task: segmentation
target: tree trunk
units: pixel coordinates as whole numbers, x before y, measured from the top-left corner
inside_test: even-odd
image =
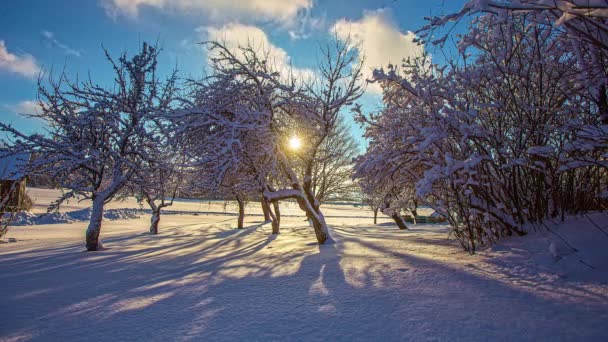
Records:
[[[273,204],[274,210],[274,214],[270,208],[271,207],[268,207],[269,211],[269,215],[271,216],[272,222],[272,235],[276,235],[280,233],[280,211],[278,201],[274,201]]]
[[[238,229],[243,229],[244,224],[245,206],[243,198],[239,195],[237,195],[236,198],[239,207],[238,222]]]
[[[333,241],[329,233],[328,228],[323,215],[320,210],[315,210],[313,205],[306,196],[297,197],[297,201],[301,209],[305,212],[307,217],[312,223],[318,243],[323,245],[327,240]],[[299,190],[298,188],[293,190]]]
[[[319,244],[324,244],[327,240],[331,238],[329,233],[328,228],[323,215],[320,209],[320,205],[313,193],[311,187],[311,177],[309,172],[304,179],[304,192],[305,210],[309,219],[312,221],[313,227]]]
[[[414,203],[414,207],[411,209],[412,217],[412,221],[415,226],[417,223],[417,218],[416,220],[417,215],[417,211],[418,205],[417,200],[414,200],[413,203]]]
[[[311,212],[310,219],[312,220],[313,226],[317,240],[319,244],[324,244],[326,241],[331,239],[323,214],[319,211],[317,212]]]
[[[273,204],[274,209],[274,213],[276,217],[277,222],[280,224],[281,216],[279,201],[274,201]]]
[[[391,216],[397,225],[400,230],[403,230],[408,229],[408,228],[405,221],[402,216],[397,213],[395,213],[391,215]]]
[[[377,220],[378,208],[375,208],[374,211],[374,224],[377,224]]]
[[[598,103],[599,113],[602,125],[608,125],[608,97],[606,93],[606,86],[605,84],[600,86]]]
[[[296,174],[289,166],[290,164],[285,155],[279,149],[278,156],[291,183],[292,189],[301,193],[302,194],[296,198],[301,209],[312,219],[316,237],[319,244],[323,244],[328,240],[332,241],[325,221],[322,213],[319,208],[319,204],[310,190],[311,188],[311,178],[310,165],[308,165],[304,178],[304,186],[301,185]]]
[[[93,202],[93,206],[90,219],[89,225],[86,231],[86,249],[89,251],[96,251],[102,247],[99,242],[99,237],[102,223],[103,215],[103,209],[105,200],[101,197],[96,197]]]
[[[153,211],[151,219],[150,233],[155,235],[158,234],[158,226],[160,219],[160,208],[157,208],[159,209]]]
[[[269,221],[271,220],[270,210],[270,206],[268,202],[264,197],[263,194],[260,199],[261,201],[261,205],[263,212],[264,217],[264,221],[268,222]]]

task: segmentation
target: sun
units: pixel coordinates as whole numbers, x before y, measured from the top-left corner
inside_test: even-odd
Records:
[[[289,140],[289,145],[290,149],[295,150],[296,150],[300,149],[301,145],[301,141],[299,137],[295,136],[292,136]]]

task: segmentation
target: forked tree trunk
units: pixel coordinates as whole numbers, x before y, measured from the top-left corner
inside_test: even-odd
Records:
[[[374,214],[374,224],[377,224],[377,218],[378,210],[380,209],[376,208],[373,210]]]
[[[151,218],[150,233],[155,235],[158,234],[158,227],[160,219],[160,208],[155,209],[157,210],[153,210]]]
[[[397,213],[395,213],[391,215],[391,216],[397,225],[400,230],[403,230],[408,229],[408,228],[405,221],[401,215]]]
[[[238,229],[243,229],[244,225],[245,206],[243,198],[239,195],[237,195],[236,198],[239,207],[238,222]]]
[[[101,197],[96,197],[93,202],[93,206],[91,214],[90,219],[89,225],[86,231],[86,249],[89,251],[96,251],[102,247],[99,243],[99,237],[102,223],[103,215],[104,204],[105,200]]]
[[[292,193],[284,196],[266,198],[274,201],[287,198],[296,198],[300,207],[312,221],[316,237],[319,244],[324,244],[327,240],[332,241],[328,228],[323,215],[319,207],[319,205],[311,191],[311,178],[310,165],[304,177],[304,186],[301,185],[295,172],[289,167],[290,163],[284,153],[279,150],[278,152],[278,156],[291,183],[291,190],[299,193],[296,195]]]
[[[160,219],[160,212],[163,206],[162,203],[160,205],[156,205],[155,201],[150,197],[151,196],[146,195],[147,199],[147,202],[150,207],[152,211],[150,229],[150,233],[155,235],[158,234],[158,226]]]
[[[264,217],[264,221],[268,222],[269,221],[271,220],[270,210],[270,206],[268,202],[264,197],[262,194],[260,201],[261,199],[261,205],[263,212]]]

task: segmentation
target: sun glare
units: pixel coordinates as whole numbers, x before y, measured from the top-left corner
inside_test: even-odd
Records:
[[[292,136],[289,141],[289,145],[290,149],[294,150],[298,150],[301,146],[301,140],[296,136]]]

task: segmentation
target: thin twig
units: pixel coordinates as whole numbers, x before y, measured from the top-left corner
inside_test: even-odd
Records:
[[[591,269],[594,270],[595,268],[595,267],[589,264],[582,260],[579,260],[579,262],[587,266]]]
[[[552,230],[544,223],[543,222],[543,226],[550,232],[556,236],[561,240],[570,248],[575,252],[577,252],[579,251],[575,248],[562,237]]]
[[[605,235],[608,237],[608,232],[605,231],[597,224],[590,218],[588,214],[585,214],[585,215],[591,224],[593,225]]]

